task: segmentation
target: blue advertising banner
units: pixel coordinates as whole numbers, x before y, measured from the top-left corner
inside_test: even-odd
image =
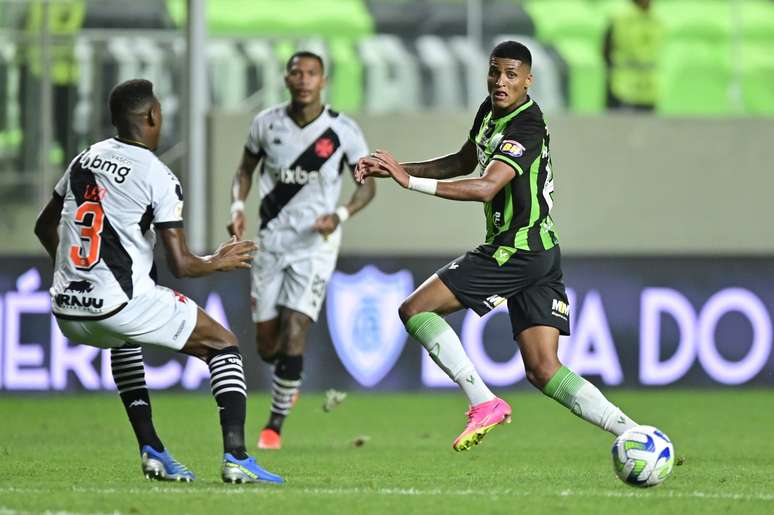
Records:
[[[774,387],[774,367],[772,321],[774,310],[774,258],[572,258],[563,260],[570,305],[572,335],[561,339],[560,356],[567,365],[601,386],[612,387],[757,385]],[[403,329],[396,310],[409,293],[449,259],[443,258],[379,258],[341,257],[327,288],[327,299],[319,320],[310,331],[305,358],[305,389],[355,389],[410,390],[448,387],[453,385]],[[44,258],[0,258],[0,391],[69,391],[113,389],[108,352],[70,342],[62,335],[50,313],[51,266]],[[264,388],[270,384],[270,369],[256,357],[249,302],[249,276],[244,271],[185,281],[175,280],[162,270],[160,282],[186,294],[237,335],[246,361],[248,383],[255,388]],[[482,318],[467,310],[447,317],[485,381],[498,388],[526,388],[525,371],[512,335],[504,305]],[[148,385],[153,389],[207,389],[209,376],[206,366],[195,359],[152,348],[145,352]]]

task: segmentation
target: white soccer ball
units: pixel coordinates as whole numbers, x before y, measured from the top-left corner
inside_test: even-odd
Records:
[[[660,485],[671,473],[674,463],[674,448],[670,440],[663,432],[652,426],[637,426],[628,430],[616,438],[612,447],[612,458],[614,471],[621,480],[630,485],[640,487],[648,487]]]

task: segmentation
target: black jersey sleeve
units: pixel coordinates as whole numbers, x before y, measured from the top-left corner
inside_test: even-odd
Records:
[[[479,108],[475,117],[473,125],[469,133],[469,140],[475,144],[475,140],[478,133],[485,117],[491,110],[491,100],[488,96],[482,103]]]
[[[528,172],[530,167],[541,152],[546,131],[544,122],[540,119],[534,117],[521,119],[521,117],[516,117],[505,130],[503,138],[491,158],[503,162],[514,168],[518,175]]]

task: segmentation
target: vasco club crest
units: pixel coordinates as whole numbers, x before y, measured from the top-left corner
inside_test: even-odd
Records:
[[[407,336],[398,314],[400,303],[413,291],[413,277],[409,271],[403,270],[393,274],[386,274],[370,264],[353,275],[335,272],[328,285],[326,314],[329,328],[336,352],[347,371],[364,387],[373,387],[391,370],[401,353]]]

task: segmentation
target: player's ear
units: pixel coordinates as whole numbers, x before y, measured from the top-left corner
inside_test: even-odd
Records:
[[[525,80],[525,89],[530,88],[533,82],[533,76],[531,72],[530,70],[530,72]]]
[[[157,102],[153,102],[150,106],[147,113],[146,118],[147,116],[147,122],[149,126],[155,126],[159,125],[160,121],[160,104]]]

